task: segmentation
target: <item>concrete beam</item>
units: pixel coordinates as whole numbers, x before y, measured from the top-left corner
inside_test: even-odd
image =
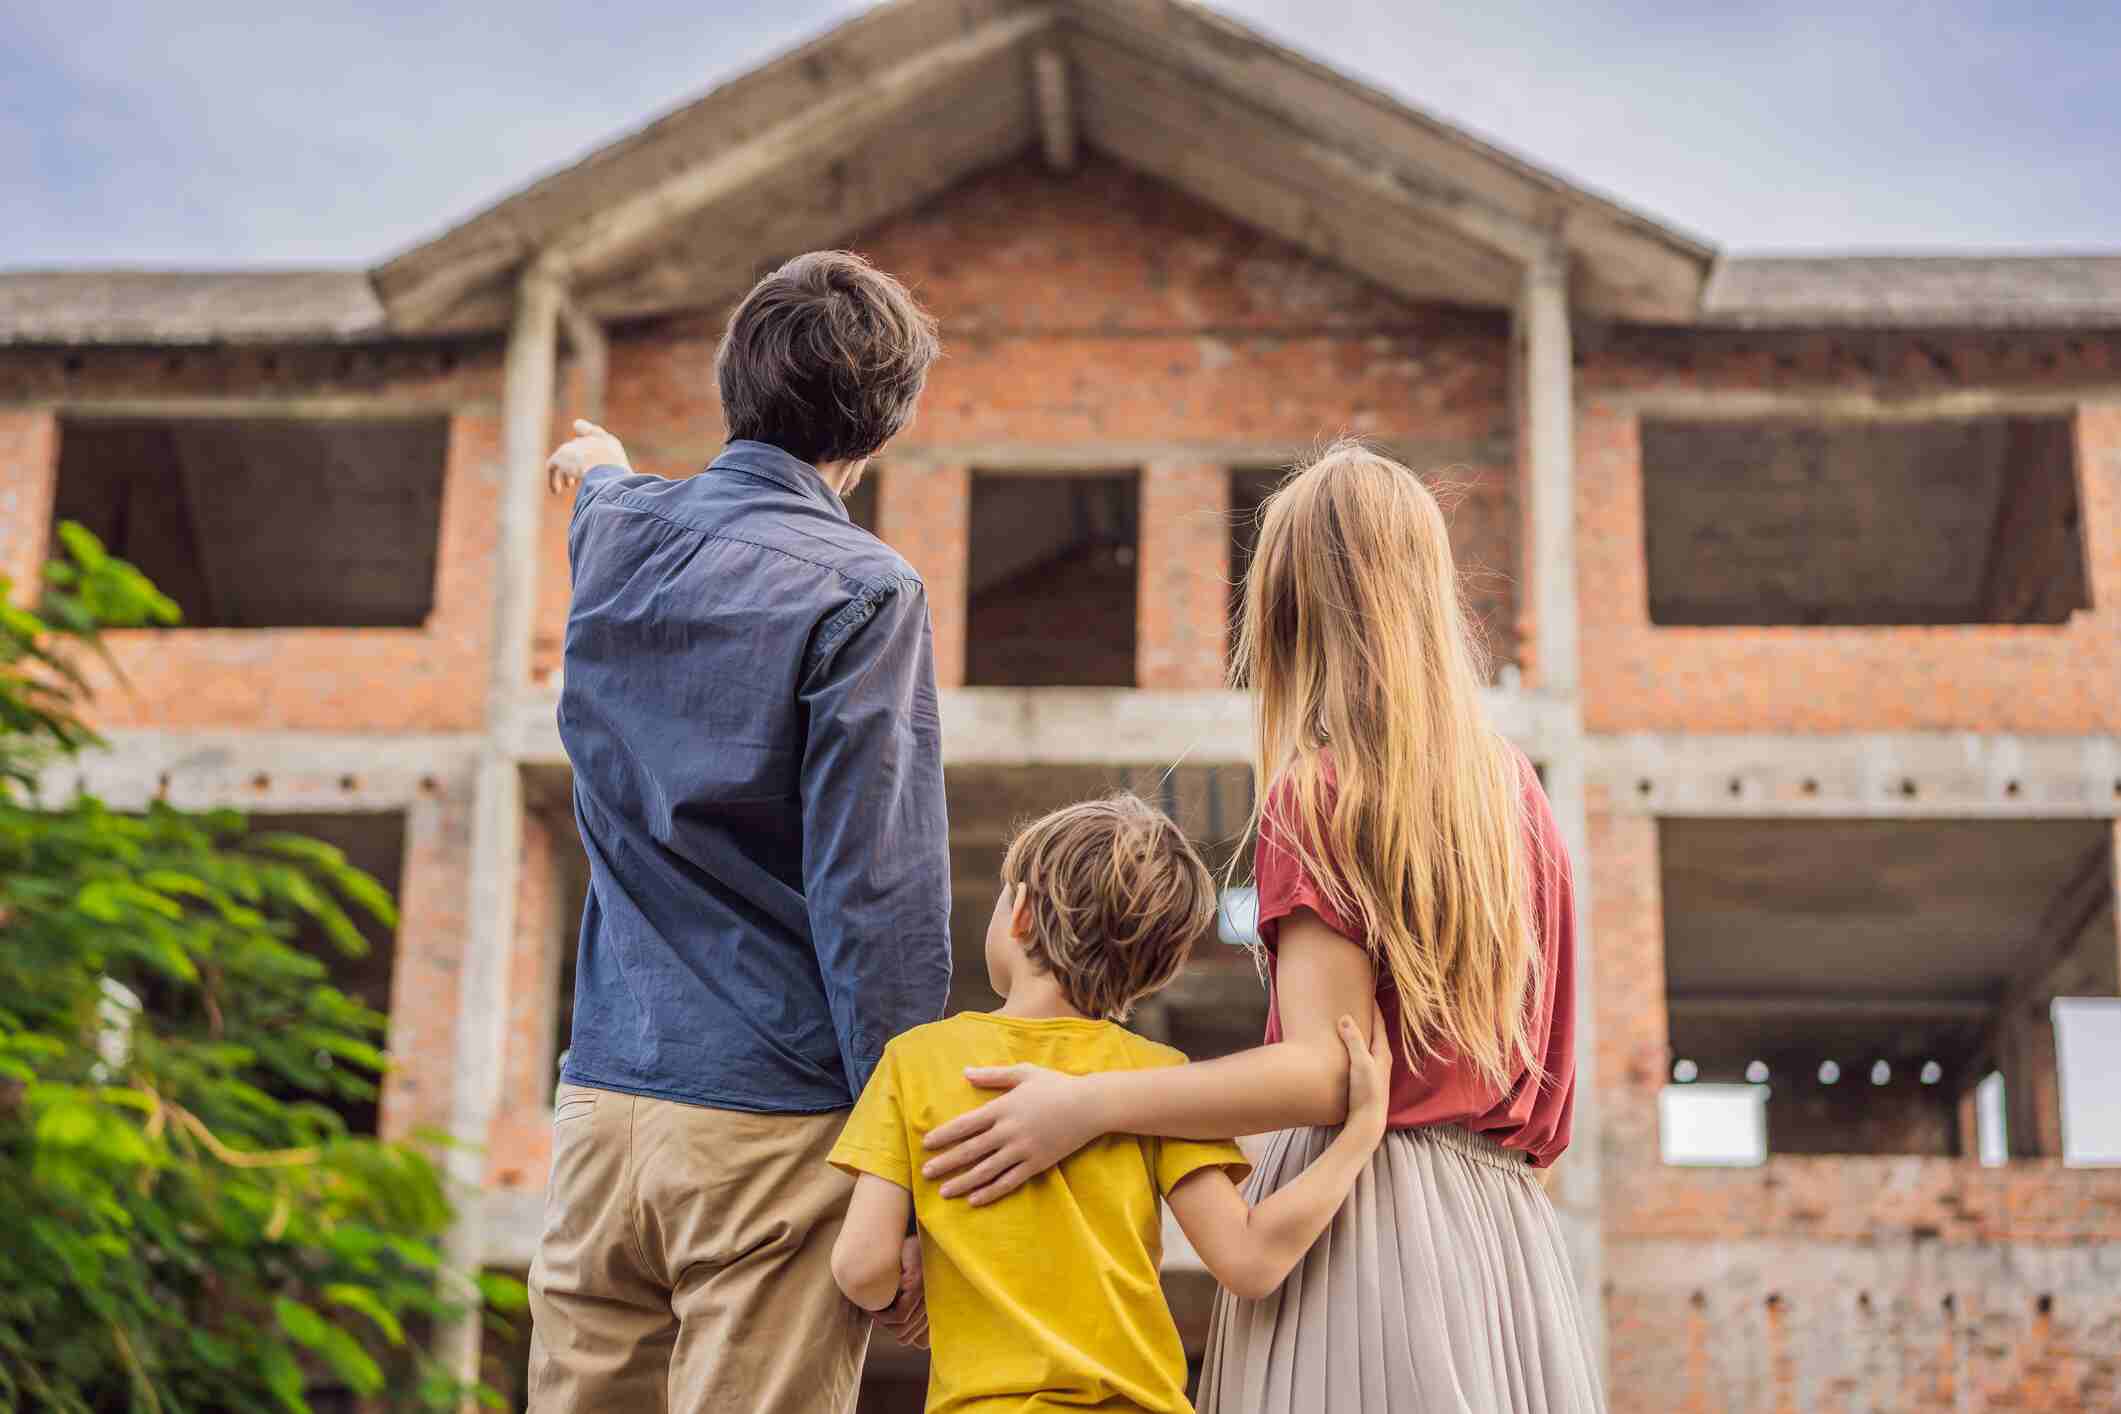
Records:
[[[1650,387],[1637,390],[1601,390],[1600,401],[1642,416],[1714,420],[1745,420],[1780,417],[1873,422],[1985,416],[2055,416],[2072,414],[2084,405],[2113,404],[2118,400],[2111,383],[2070,387],[2045,384],[2035,387],[1996,389],[1974,388],[1902,393],[1863,386],[1777,390],[1695,387]]]
[[[108,748],[51,766],[40,776],[39,789],[50,799],[83,791],[94,794],[116,809],[137,811],[158,797],[184,809],[232,808],[272,812],[361,812],[398,810],[472,775],[483,738],[472,734],[400,735],[251,731],[191,731],[124,730],[107,733]]]
[[[1074,170],[1077,158],[1077,126],[1066,57],[1060,50],[1051,47],[1038,50],[1033,56],[1033,97],[1038,116],[1045,160],[1051,170],[1064,173]]]
[[[1765,734],[1628,734],[1588,736],[1585,749],[1591,781],[1612,813],[1672,816],[1888,818],[1959,817],[2109,817],[2121,810],[2121,740],[2108,736],[2055,737],[1939,732],[1831,735]]]
[[[960,688],[941,692],[945,765],[1144,765],[1249,763],[1252,743],[1249,702],[1244,694],[1226,691],[1145,691],[1128,689],[1017,688]],[[1504,734],[1552,771],[1572,741],[1569,708],[1539,694],[1493,687],[1483,694],[1488,717]],[[520,696],[506,737],[518,760],[533,768],[566,765],[556,723],[557,691]]]
[[[600,207],[550,245],[572,270],[585,278],[619,267],[644,251],[671,226],[767,177],[808,152],[852,144],[949,79],[990,62],[1053,26],[1052,12],[1036,10],[985,23],[953,41],[843,89],[824,101],[796,105],[787,119],[744,144],[677,171],[655,186]]]

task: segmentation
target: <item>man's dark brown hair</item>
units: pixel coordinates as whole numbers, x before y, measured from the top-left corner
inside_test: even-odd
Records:
[[[929,367],[941,351],[934,320],[899,282],[849,251],[818,251],[795,257],[758,282],[734,312],[715,359],[728,436],[771,444],[813,465],[863,458],[874,454],[911,421]]]
[[[1090,1017],[1123,1020],[1135,1002],[1166,987],[1183,967],[1192,948],[1214,922],[1217,899],[1212,877],[1199,855],[1172,819],[1132,794],[1122,793],[1058,810],[1026,826],[1009,846],[1002,870],[1005,883],[1026,885],[1031,920],[1025,950],[1035,965],[1056,978],[1071,1006]]]

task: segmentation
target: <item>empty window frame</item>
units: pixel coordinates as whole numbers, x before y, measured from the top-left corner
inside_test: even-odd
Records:
[[[1642,493],[1650,618],[1671,626],[2057,624],[2089,605],[2072,420],[2066,416],[1984,417],[1911,420],[1646,418],[1641,427]]]
[[[1138,603],[1139,479],[1134,472],[1102,472],[1077,475],[975,474],[972,485],[968,579],[967,682],[979,686],[1134,686]]]
[[[2057,988],[2114,990],[2110,830],[2098,820],[1660,820],[1666,997],[1675,1086],[1761,1086],[1767,1148],[1771,1153],[1977,1156],[1972,1090],[1993,1070],[2009,1079],[2011,1152],[2024,1157],[2059,1152],[2056,1122],[2032,1109],[2053,1094],[2054,1045],[2046,1014]]]
[[[62,423],[53,519],[79,521],[114,553],[135,563],[182,608],[187,626],[211,628],[336,627],[418,627],[432,612],[448,432],[446,419],[168,418],[67,417]]]

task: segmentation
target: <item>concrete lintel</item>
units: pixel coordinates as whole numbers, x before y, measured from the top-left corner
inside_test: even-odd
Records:
[[[1250,708],[1245,694],[1226,691],[1146,691],[1130,689],[970,688],[941,692],[945,765],[1214,764],[1249,762],[1251,750]],[[1550,761],[1571,749],[1573,717],[1566,705],[1522,689],[1489,688],[1483,696],[1491,722],[1537,761]],[[566,764],[556,724],[556,693],[547,692],[519,698],[507,735],[518,761],[533,767]]]
[[[1637,390],[1586,389],[1586,400],[1626,409],[1639,415],[1706,420],[1744,420],[1783,417],[1803,417],[1823,420],[1910,421],[1938,418],[2008,415],[2064,415],[2086,405],[2111,404],[2118,398],[2111,384],[2076,387],[1928,389],[1905,393],[1862,387],[1835,386],[1801,390],[1759,390],[1738,388],[1654,387]]]
[[[467,412],[492,412],[500,406],[494,399],[421,392],[388,392],[380,396],[358,394],[214,395],[163,397],[76,395],[28,400],[35,405],[52,407],[58,416],[156,419],[169,421],[238,418],[271,418],[341,421],[397,421],[422,417],[446,417]]]
[[[1234,470],[1289,468],[1318,454],[1321,442],[1159,442],[1090,440],[1058,443],[979,443],[894,447],[880,459],[887,476],[890,466],[969,466],[983,474],[1096,475],[1163,462],[1203,463],[1226,466]],[[1365,440],[1412,461],[1417,470],[1456,462],[1510,465],[1515,454],[1509,437],[1436,439],[1403,429],[1365,433]]]
[[[421,797],[469,779],[482,738],[472,734],[396,735],[224,730],[172,731],[142,729],[107,732],[108,747],[45,769],[39,787],[56,799],[84,789],[118,809],[139,809],[158,796],[186,809],[237,808],[256,811],[359,812],[403,809]]]
[[[2003,734],[1919,732],[1834,735],[1697,735],[1658,733],[1586,736],[1585,747],[1592,785],[1604,791],[1604,808],[1615,813],[1687,816],[1886,818],[1955,817],[2109,817],[2121,810],[2121,738],[2110,736],[2040,737]]]

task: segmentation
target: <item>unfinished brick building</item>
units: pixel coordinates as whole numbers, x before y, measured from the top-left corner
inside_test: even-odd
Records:
[[[720,441],[710,355],[732,295],[795,250],[848,243],[918,287],[949,341],[921,413],[853,507],[926,576],[940,649],[964,1006],[981,1003],[977,937],[1011,818],[1116,781],[1160,796],[1203,842],[1225,846],[1251,801],[1244,701],[1222,688],[1229,584],[1274,471],[1336,432],[1357,432],[1454,484],[1457,543],[1494,656],[1493,715],[1541,765],[1583,879],[1586,1062],[1578,1143],[1553,1176],[1622,1410],[2113,1408],[2121,1405],[2121,1171],[2068,1165],[2051,999],[2116,995],[2115,820],[2121,813],[2121,259],[1736,259],[1206,14],[1166,0],[914,0],[872,12],[370,271],[0,276],[0,573],[32,583],[57,517],[83,520],[184,602],[187,627],[119,635],[100,714],[116,749],[87,763],[87,784],[114,801],[239,806],[340,841],[400,893],[403,922],[348,983],[388,1009],[397,1069],[370,1124],[464,1135],[461,1258],[521,1269],[534,1241],[583,874],[554,719],[567,507],[545,498],[538,467],[570,415],[606,420],[650,471],[690,473]],[[1264,999],[1241,951],[1212,945],[1143,1024],[1202,1055],[1256,1038]],[[1674,1076],[1752,1097],[1767,1151],[1733,1167],[1667,1162]],[[2008,1153],[1981,1162],[1975,1090],[2003,1076]],[[901,1407],[919,1363],[880,1346],[871,1362],[876,1408]],[[1208,1287],[1175,1255],[1169,1285],[1196,1349]]]

